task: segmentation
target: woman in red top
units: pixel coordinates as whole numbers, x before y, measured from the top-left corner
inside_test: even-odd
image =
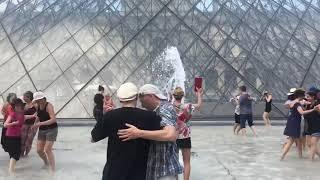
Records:
[[[7,128],[6,133],[6,139],[5,144],[6,142],[6,147],[10,157],[9,170],[9,174],[12,175],[14,174],[15,170],[16,161],[18,161],[20,157],[21,151],[21,129],[24,122],[24,104],[22,100],[20,99],[14,99],[12,103],[12,107],[14,111],[10,113],[4,124],[4,127]]]
[[[16,94],[14,93],[9,93],[7,97],[7,103],[5,104],[4,105],[1,111],[1,112],[4,117],[4,119],[3,124],[4,124],[10,113],[13,112],[13,109],[11,105],[13,100],[17,98]],[[6,145],[5,141],[6,139],[5,134],[6,136],[6,129],[3,125],[1,139],[1,144],[5,152],[7,152],[7,149],[5,145]]]

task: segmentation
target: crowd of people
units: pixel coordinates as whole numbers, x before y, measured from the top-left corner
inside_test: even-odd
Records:
[[[121,106],[117,108],[110,95],[105,92],[105,88],[99,85],[98,92],[93,98],[95,105],[92,113],[96,120],[96,124],[91,132],[91,142],[95,143],[108,137],[107,161],[104,168],[102,179],[107,180],[115,179],[120,180],[177,180],[179,174],[183,174],[183,180],[190,180],[191,164],[191,134],[190,121],[195,111],[201,110],[203,91],[200,87],[196,89],[197,103],[184,103],[185,94],[182,87],[176,87],[172,93],[171,100],[164,96],[157,86],[150,84],[146,84],[139,88],[134,84],[129,82],[121,85],[116,93]],[[1,139],[1,144],[5,152],[9,153],[9,174],[14,175],[17,161],[22,157],[27,157],[31,150],[34,137],[38,133],[37,144],[37,153],[44,163],[43,168],[47,168],[53,174],[55,170],[55,159],[52,149],[58,134],[58,128],[53,105],[47,101],[45,94],[41,91],[33,93],[27,90],[21,98],[17,98],[16,94],[10,92],[1,111],[4,117]],[[303,149],[309,149],[310,159],[314,160],[316,155],[320,157],[320,152],[317,145],[320,138],[320,90],[312,86],[306,93],[303,89],[292,88],[288,94],[288,99],[284,104],[289,113],[284,133],[286,140],[282,150],[281,161],[285,158],[294,143],[297,147],[299,156],[302,157]],[[238,95],[229,100],[235,104],[235,122],[233,130],[235,134],[241,133],[245,137],[247,123],[255,137],[257,135],[254,125],[252,103],[257,100],[248,93],[246,86],[240,86]],[[261,99],[265,101],[265,108],[262,116],[267,127],[271,126],[270,115],[272,108],[272,94],[265,90]],[[179,161],[179,149],[182,155],[183,165]],[[137,107],[140,100],[141,108]]]
[[[296,88],[292,88],[288,94],[288,99],[285,104],[285,105],[289,110],[288,118],[284,132],[284,134],[287,138],[287,142],[285,144],[283,148],[283,152],[281,156],[281,160],[284,159],[294,143],[296,144],[298,150],[298,154],[301,159],[303,154],[303,149],[309,148],[310,159],[314,160],[316,155],[320,156],[320,152],[318,149],[318,143],[320,136],[320,90],[312,86],[307,93],[304,89]]]
[[[56,121],[54,109],[52,104],[46,100],[45,94],[42,92],[37,92],[33,93],[28,91],[24,93],[23,98],[17,98],[16,93],[9,93],[6,102],[2,108],[1,112],[4,117],[4,121],[2,130],[1,141],[2,148],[9,154],[9,167],[8,171],[10,175],[14,175],[17,161],[22,157],[27,157],[32,147],[33,140],[38,130],[37,152],[44,163],[43,168],[48,168],[52,174],[55,170],[55,158],[52,149],[53,145],[56,140],[58,132],[58,126]]]

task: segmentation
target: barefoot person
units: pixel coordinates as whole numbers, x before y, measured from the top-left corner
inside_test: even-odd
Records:
[[[44,168],[49,167],[50,172],[54,174],[55,168],[55,158],[53,153],[52,148],[57,137],[58,131],[58,127],[56,119],[53,105],[49,102],[47,102],[45,95],[43,92],[35,92],[33,102],[37,103],[37,119],[33,127],[35,129],[39,128],[38,137],[37,150],[38,154],[42,160],[43,160],[45,165]]]
[[[17,98],[16,94],[14,93],[9,93],[7,97],[7,101],[4,105],[1,111],[2,115],[4,116],[4,120],[3,122],[4,124],[6,120],[11,112],[13,112],[12,104],[13,100]],[[3,148],[5,152],[7,152],[6,143],[5,144],[6,138],[6,129],[3,125],[1,137],[1,142],[2,148]]]
[[[5,140],[6,145],[5,145],[10,157],[9,169],[9,173],[10,175],[14,175],[15,171],[16,163],[20,158],[21,152],[21,132],[22,126],[24,122],[24,104],[22,100],[20,99],[13,99],[12,104],[13,112],[10,113],[4,124],[4,127],[7,128],[6,131],[6,142]]]
[[[263,98],[265,102],[265,110],[263,114],[263,117],[265,125],[266,126],[268,127],[271,126],[270,115],[270,113],[272,109],[272,97],[271,93],[270,93],[266,91],[263,94]]]
[[[143,107],[150,111],[154,111],[161,116],[161,123],[160,121],[161,130],[153,131],[148,131],[138,127],[138,128],[129,124],[128,126],[131,128],[119,130],[118,136],[125,141],[133,139],[142,138],[146,139],[153,140],[150,145],[149,153],[148,158],[147,173],[146,180],[177,180],[179,174],[181,174],[183,170],[179,162],[178,151],[176,144],[177,134],[177,119],[176,112],[173,105],[165,99],[166,98],[157,87],[151,84],[146,84],[140,88],[139,93],[139,98],[141,103]]]
[[[285,135],[289,137],[289,142],[286,143],[284,149],[283,147],[283,152],[281,156],[281,160],[283,160],[290,149],[293,143],[296,142],[298,149],[299,157],[302,158],[302,146],[300,136],[301,138],[301,115],[304,115],[313,112],[315,109],[308,110],[304,111],[302,107],[301,102],[305,96],[305,91],[302,89],[296,89],[294,93],[295,100],[292,101],[289,106],[290,106],[290,111],[289,115],[284,132],[284,136]]]
[[[21,142],[21,157],[28,156],[28,155],[32,147],[33,140],[37,131],[38,130],[31,127],[34,125],[36,117],[31,117],[30,119],[26,118],[24,123],[22,127]],[[35,106],[33,102],[32,104],[33,97],[33,93],[30,91],[28,91],[24,93],[23,98],[24,102],[26,103],[24,111],[25,116],[26,115],[35,115],[36,111],[36,107]]]
[[[179,136],[176,142],[179,149],[181,149],[182,153],[183,160],[184,166],[184,180],[189,180],[190,178],[191,164],[190,166],[191,150],[191,138],[190,134],[191,134],[190,124],[190,120],[195,109],[199,111],[202,104],[202,89],[197,89],[196,96],[197,94],[197,104],[193,104],[189,103],[184,104],[183,105],[182,100],[184,96],[184,92],[182,88],[180,87],[176,87],[173,94],[174,100],[173,104],[174,104],[177,114],[177,120]]]
[[[318,149],[318,143],[320,136],[320,118],[319,113],[318,111],[314,111],[312,112],[304,115],[304,117],[307,123],[306,132],[306,133],[308,136],[307,142],[309,147],[310,147],[310,159],[312,160],[316,159],[315,158],[316,153],[319,157],[320,156],[320,152]],[[307,92],[307,100],[312,104],[308,104],[306,107],[306,110],[314,109],[319,103],[316,96],[317,93],[312,91],[308,91],[310,92]]]
[[[243,136],[246,136],[246,122],[247,120],[248,124],[252,131],[255,137],[257,135],[255,130],[253,122],[252,107],[252,102],[253,100],[247,92],[246,86],[241,86],[240,88],[239,86],[240,94],[239,102],[240,108],[240,123],[241,131]]]
[[[235,105],[235,111],[234,118],[235,120],[234,124],[233,129],[234,134],[237,134],[238,136],[240,129],[241,131],[240,124],[240,109],[239,100],[240,96],[238,94],[235,98],[231,98],[230,101],[231,102]]]
[[[126,83],[121,85],[117,92],[117,96],[122,104],[122,107],[111,111],[105,114],[104,115],[102,120],[98,121],[91,133],[92,138],[92,142],[97,142],[107,137],[108,137],[107,161],[103,171],[103,180],[144,180],[146,176],[147,161],[147,157],[149,150],[149,140],[139,139],[123,142],[119,139],[117,133],[118,130],[126,127],[126,123],[129,123],[143,129],[152,130],[156,130],[160,129],[160,125],[161,117],[154,112],[150,112],[136,108],[138,95],[138,88],[132,83]]]

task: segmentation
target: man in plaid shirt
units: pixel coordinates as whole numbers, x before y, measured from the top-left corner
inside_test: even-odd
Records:
[[[176,112],[173,105],[169,102],[165,101],[166,97],[162,95],[160,90],[155,86],[150,84],[146,84],[140,88],[139,93],[139,98],[143,107],[147,108],[145,109],[156,111],[162,119],[160,123],[162,130],[152,131],[141,130],[131,125],[126,125],[130,128],[127,129],[119,130],[119,137],[125,141],[131,139],[142,138],[152,140],[150,144],[146,176],[146,180],[178,180],[178,174],[182,174],[183,169],[179,162],[178,151],[176,144],[177,134],[177,125],[176,121],[177,119]]]

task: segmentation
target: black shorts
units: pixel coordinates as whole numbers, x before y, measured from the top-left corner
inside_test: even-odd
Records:
[[[240,115],[239,115],[235,113],[234,119],[235,117],[235,123],[240,124]]]
[[[240,125],[241,129],[246,127],[246,120],[248,123],[249,127],[253,126],[254,125],[253,122],[253,118],[252,114],[241,114],[240,117]]]
[[[191,149],[191,138],[189,137],[190,138],[181,139],[177,139],[176,142],[178,148],[181,149]]]

